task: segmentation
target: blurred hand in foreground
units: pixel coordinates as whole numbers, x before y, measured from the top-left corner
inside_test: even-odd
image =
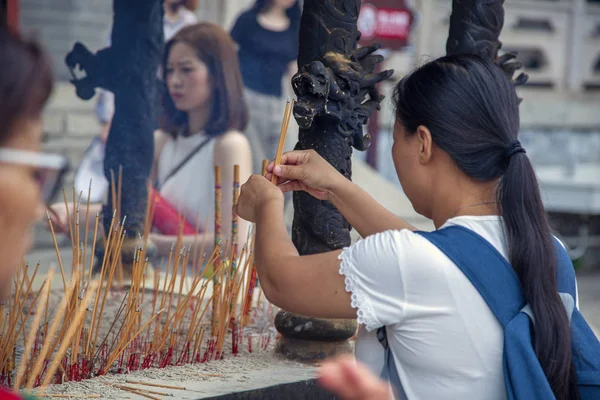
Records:
[[[327,362],[319,369],[318,383],[324,388],[328,390],[343,400],[388,400],[393,398],[388,384],[376,376],[367,368],[361,364],[356,362],[353,357],[343,356]]]

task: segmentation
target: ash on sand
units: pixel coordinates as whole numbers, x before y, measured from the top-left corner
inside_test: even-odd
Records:
[[[122,385],[160,392],[168,392],[174,396],[169,398],[196,399],[201,397],[203,383],[216,383],[227,379],[229,389],[239,386],[234,382],[243,383],[253,380],[251,374],[261,370],[273,376],[273,365],[287,364],[289,368],[299,368],[305,371],[306,379],[311,378],[313,372],[310,368],[281,361],[272,355],[277,333],[273,325],[276,308],[264,301],[253,310],[250,326],[246,327],[239,341],[237,355],[232,354],[232,338],[231,329],[226,332],[221,359],[207,362],[138,370],[132,372],[114,373],[117,369],[115,365],[109,370],[110,374],[76,382],[67,382],[46,387],[45,394],[80,395],[99,395],[104,399],[143,399],[144,397],[114,387],[114,385]],[[115,291],[109,294],[102,317],[98,338],[98,345],[106,337],[122,303],[125,292]],[[186,391],[143,386],[126,383],[127,380],[150,382],[165,385],[174,385],[188,388],[192,384],[195,389]],[[141,309],[143,322],[152,316],[152,304],[154,293],[147,292]],[[202,321],[208,327],[202,348],[204,354],[209,339],[211,306]],[[186,312],[178,335],[186,335],[191,317],[191,312]],[[62,292],[53,292],[50,297],[50,308],[60,302]],[[121,324],[119,320],[106,340],[111,343],[118,332]],[[177,294],[173,297],[172,311],[174,311],[177,300]],[[162,327],[166,321],[163,317],[159,323]],[[252,351],[250,352],[249,336],[252,340]],[[157,302],[161,302],[159,292]],[[203,307],[209,300],[204,300]],[[90,319],[88,314],[87,327]]]
[[[260,350],[250,353],[241,350],[237,357],[228,353],[223,360],[213,361],[206,363],[137,371],[129,374],[118,374],[99,377],[79,382],[69,382],[59,385],[51,385],[46,390],[46,394],[100,395],[102,399],[144,399],[140,396],[117,388],[114,385],[122,385],[160,392],[169,393],[168,397],[154,395],[155,397],[177,399],[197,399],[208,396],[217,395],[239,390],[244,390],[279,383],[266,378],[273,378],[282,373],[291,377],[287,380],[283,377],[282,383],[292,380],[310,379],[314,377],[314,368],[281,360],[273,355],[273,343],[265,350]],[[185,387],[187,390],[179,390],[146,386],[127,382],[129,381],[147,382],[157,384]],[[291,375],[288,371],[295,371]]]

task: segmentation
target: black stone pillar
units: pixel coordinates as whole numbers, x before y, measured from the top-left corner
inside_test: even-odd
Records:
[[[375,65],[384,59],[372,54],[378,47],[356,49],[360,34],[356,26],[361,4],[361,0],[305,0],[300,29],[300,45],[298,62],[299,72],[293,77],[292,82],[297,98],[293,113],[300,127],[299,141],[295,149],[314,149],[347,178],[351,180],[351,159],[353,147],[362,151],[369,146],[370,138],[363,135],[363,128],[372,112],[376,109],[383,98],[377,91],[376,84],[392,75],[393,70],[374,74]],[[283,311],[276,317],[276,327],[282,335],[276,351],[290,358],[305,361],[312,361],[352,350],[348,340],[356,332],[356,322],[352,320],[327,320],[307,318]],[[335,250],[350,245],[350,225],[331,203],[317,200],[305,192],[295,192],[294,197],[294,218],[291,237],[301,255],[313,254]]]
[[[522,64],[515,60],[517,54],[509,53],[499,57],[498,53],[502,46],[499,38],[504,22],[504,0],[452,0],[452,13],[450,19],[449,35],[446,47],[447,54],[475,54],[496,63],[511,80],[516,70],[521,68]],[[527,80],[527,74],[521,73],[514,81],[515,86],[524,84]]]
[[[7,0],[0,0],[0,28],[5,29],[7,25]]]
[[[153,159],[153,133],[156,128],[157,97],[158,89],[157,73],[161,58],[164,39],[163,34],[163,0],[113,0],[114,15],[111,42],[111,46],[93,54],[80,43],[76,43],[73,50],[66,58],[67,65],[72,68],[77,65],[87,73],[85,78],[73,80],[80,98],[87,100],[93,97],[95,88],[100,87],[113,92],[115,96],[115,111],[106,145],[104,168],[105,175],[111,183],[112,176],[117,179],[122,168],[122,200],[119,209],[120,216],[127,216],[125,227],[128,238],[123,247],[123,260],[126,264],[131,260],[137,244],[137,235],[143,235],[147,203],[147,186]],[[107,233],[111,221],[113,206],[110,194],[104,208],[104,226]]]

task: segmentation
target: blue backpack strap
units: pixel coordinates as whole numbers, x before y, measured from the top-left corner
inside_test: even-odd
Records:
[[[580,397],[581,400],[600,399],[600,342],[581,313],[575,308],[571,317],[571,338],[572,358],[575,366]],[[576,292],[575,276],[573,272],[572,264],[567,253],[561,245],[558,254],[558,263],[559,267],[564,267],[558,269],[558,283],[559,291],[569,293]],[[565,264],[571,268],[564,268]],[[572,298],[576,299],[576,295]]]
[[[486,240],[471,230],[458,226],[454,226],[430,233],[419,233],[434,244],[452,260],[471,281],[504,327],[504,354],[503,365],[508,399],[539,399],[554,398],[553,394],[533,349],[532,340],[532,318],[525,309],[516,312],[518,306],[525,302],[520,282],[507,260]],[[570,316],[572,357],[576,372],[579,392],[581,400],[600,399],[600,343],[580,312],[574,306],[577,296],[575,275],[572,263],[561,243],[554,239],[557,258],[557,289]],[[513,319],[508,316],[515,311]],[[572,311],[568,309],[570,299]],[[516,293],[518,302],[513,297]]]
[[[464,227],[454,226],[429,233],[415,232],[428,240],[453,261],[477,289],[504,328],[504,343],[503,366],[506,390],[508,399],[553,399],[554,395],[533,349],[532,336],[532,316],[527,310],[526,303],[521,284],[510,263],[486,240],[476,233]],[[571,315],[571,342],[573,362],[576,370],[578,387],[581,400],[600,399],[600,342],[578,310],[574,308]],[[555,246],[557,253],[557,288],[566,307],[565,297],[570,298],[574,305],[577,296],[574,270],[571,261],[562,245],[555,238]],[[385,327],[378,329],[378,338],[386,350],[386,367],[383,374],[399,392],[403,393],[391,351],[387,345],[386,331]]]
[[[377,329],[377,339],[384,348],[384,365],[380,377],[381,379],[390,383],[394,394],[394,399],[399,400],[407,399],[406,393],[404,391],[391,350],[389,346],[387,335],[386,326]]]
[[[460,225],[447,228],[428,233],[424,232],[415,232],[424,237],[437,247],[457,265],[477,289],[501,324],[505,326],[522,310],[526,303],[521,284],[515,271],[507,261],[491,244],[476,233]]]
[[[427,239],[451,259],[469,279],[488,303],[488,298],[494,304],[488,304],[503,326],[519,312],[524,308],[526,302],[520,281],[513,268],[507,260],[485,239],[473,231],[461,226],[452,226],[433,232],[416,232]],[[568,294],[575,302],[577,297],[574,271],[570,258],[560,242],[554,237],[557,260],[557,291],[562,294]],[[494,263],[495,269],[489,270],[489,263]],[[463,249],[468,248],[468,252]],[[507,300],[511,300],[507,305]]]
[[[576,303],[577,299],[576,279],[572,262],[567,252],[561,242],[554,238],[556,251],[557,263],[557,284],[559,293],[567,293],[571,295]]]
[[[553,392],[539,363],[533,347],[531,325],[529,316],[521,311],[525,307],[526,303],[520,282],[513,268],[508,262],[490,243],[474,232],[461,226],[455,226],[428,233],[417,232],[427,239],[449,257],[473,284],[504,328],[504,344],[503,367],[508,400],[519,399],[542,400],[554,398]]]
[[[600,399],[600,342],[578,309],[574,309],[571,319],[571,326],[572,358],[575,366],[580,396],[580,400]],[[558,248],[558,284],[559,292],[566,293],[574,293],[573,297],[576,302],[576,289],[575,276],[570,258],[564,249],[561,244]]]
[[[465,228],[457,226],[429,233],[421,232],[416,232],[427,239],[449,257],[469,279],[480,292],[482,296],[502,325],[506,326],[525,305],[524,295],[515,272],[502,255],[497,252],[495,248],[477,234]],[[388,345],[385,327],[378,328],[377,335],[379,340],[385,350],[385,366],[381,375],[382,379],[388,380],[398,392],[403,393],[402,387],[391,352]],[[466,247],[469,251],[463,251]]]

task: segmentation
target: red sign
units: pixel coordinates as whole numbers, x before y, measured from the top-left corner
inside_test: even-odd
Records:
[[[6,11],[7,25],[9,29],[17,33],[19,29],[19,0],[8,0],[6,4]]]
[[[377,43],[381,43],[383,48],[393,50],[397,50],[405,47],[408,41],[411,27],[414,21],[414,15],[411,10],[404,6],[404,1],[400,0],[363,0],[358,22],[358,28],[361,33],[360,45],[366,45]]]

